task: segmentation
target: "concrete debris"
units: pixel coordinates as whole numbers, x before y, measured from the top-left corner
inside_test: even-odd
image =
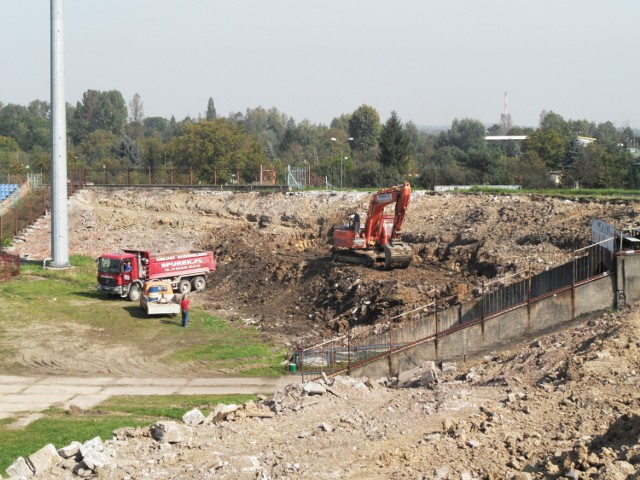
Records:
[[[151,436],[157,441],[161,443],[180,443],[189,441],[191,438],[191,430],[187,426],[178,424],[174,421],[161,421],[154,424],[150,429]]]
[[[205,421],[209,424],[209,422],[216,423],[226,419],[230,415],[241,407],[235,404],[217,404],[212,412],[208,416]]]
[[[58,450],[58,454],[64,459],[75,457],[80,450],[82,443],[77,441],[73,441],[72,443]]]
[[[304,385],[303,390],[307,395],[322,395],[326,393],[326,388],[322,385],[320,383],[314,382],[309,382]]]
[[[103,442],[100,437],[95,437],[92,439],[85,441],[80,448],[80,453],[83,457],[87,452],[93,451],[97,451],[102,452],[105,447]]]
[[[87,468],[93,471],[97,471],[98,469],[103,468],[114,463],[112,459],[108,455],[103,452],[95,450],[88,450],[82,457],[82,461]]]
[[[30,478],[34,476],[34,472],[23,457],[18,457],[6,470],[7,474],[9,474],[10,478],[14,478],[18,479],[25,478]]]
[[[55,448],[52,444],[48,444],[33,454],[29,456],[27,461],[35,476],[42,476],[54,466],[61,462],[61,458]]]
[[[206,418],[200,411],[199,409],[195,408],[188,412],[183,415],[182,419],[184,423],[190,426],[195,426],[205,422]]]

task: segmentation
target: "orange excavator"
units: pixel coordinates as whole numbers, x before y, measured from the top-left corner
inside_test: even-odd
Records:
[[[362,264],[372,267],[378,262],[384,261],[384,269],[407,268],[413,259],[413,251],[409,245],[400,241],[400,236],[405,218],[411,194],[411,185],[406,181],[404,184],[380,190],[371,197],[365,224],[361,226],[359,214],[355,213],[349,216],[349,224],[336,227],[333,233],[332,260],[337,261]],[[385,206],[395,203],[395,212],[391,214],[384,214]]]

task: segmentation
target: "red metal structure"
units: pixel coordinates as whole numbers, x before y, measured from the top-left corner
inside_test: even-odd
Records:
[[[19,275],[20,275],[20,258],[18,255],[14,255],[3,252],[0,251],[0,281],[7,281]]]
[[[405,219],[411,194],[411,185],[406,181],[404,184],[380,190],[372,196],[369,206],[364,226],[360,225],[360,219],[358,213],[350,215],[349,224],[337,227],[333,233],[333,239],[332,258],[337,261],[343,261],[373,266],[378,261],[383,261],[387,269],[408,267],[413,259],[413,253],[410,246],[400,241],[400,236]],[[384,214],[385,207],[391,204],[395,204],[395,210],[393,214]]]

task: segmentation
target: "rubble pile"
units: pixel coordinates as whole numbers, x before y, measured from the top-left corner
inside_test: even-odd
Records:
[[[15,478],[41,477],[54,480],[88,478],[107,480],[149,478],[214,479],[431,479],[468,480],[493,479],[630,479],[640,475],[640,395],[640,312],[638,308],[594,318],[504,352],[497,352],[464,364],[427,362],[394,378],[371,379],[321,375],[313,380],[293,383],[270,397],[264,396],[241,405],[218,405],[207,414],[195,409],[185,413],[181,421],[161,420],[147,428],[125,428],[115,431],[112,439],[101,441],[98,437],[82,444],[75,442],[58,450],[49,445],[25,459],[19,457],[7,472]]]

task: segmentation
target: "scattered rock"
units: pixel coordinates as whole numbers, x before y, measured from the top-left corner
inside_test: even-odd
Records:
[[[205,416],[201,413],[199,409],[194,408],[183,415],[182,419],[185,424],[191,426],[195,426],[205,422]]]
[[[188,441],[191,439],[191,431],[185,426],[172,421],[161,421],[154,424],[150,429],[151,436],[160,443],[180,443]]]
[[[23,457],[19,457],[5,470],[9,475],[18,479],[23,478],[30,478],[34,476],[34,472],[27,463],[27,461]]]
[[[29,456],[27,461],[35,476],[42,476],[54,466],[61,462],[62,459],[55,448],[52,444],[48,444],[33,454]]]

